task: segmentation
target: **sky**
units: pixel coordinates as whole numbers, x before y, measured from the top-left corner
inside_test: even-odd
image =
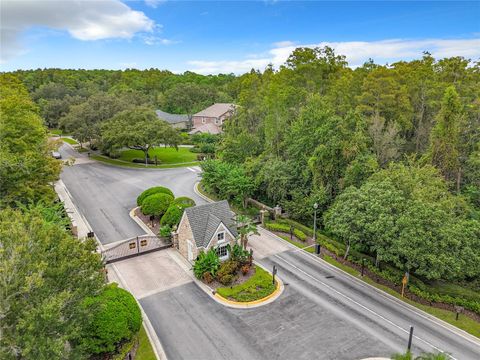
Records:
[[[423,51],[429,51],[435,57],[463,56],[475,60],[480,60],[480,1],[369,1],[307,1],[168,1],[156,0],[134,1],[108,0],[0,0],[1,18],[0,71],[42,68],[99,69],[154,68],[165,69],[178,73],[189,71],[205,74],[230,73],[240,74],[255,69],[263,70],[270,62],[277,69],[297,46],[331,46],[339,54],[345,55],[351,67],[360,66],[370,58],[381,64],[420,58]]]

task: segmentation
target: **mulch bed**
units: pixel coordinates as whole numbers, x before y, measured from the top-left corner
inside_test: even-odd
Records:
[[[156,235],[158,236],[160,229],[160,220],[156,218],[153,221],[153,227],[152,225],[152,221],[150,221],[150,216],[142,214],[140,207],[135,210],[135,215]]]
[[[454,305],[445,303],[431,302],[412,293],[406,288],[404,293],[404,297],[412,301],[425,305],[453,312],[456,312]],[[401,285],[397,285],[381,277],[366,267],[364,269],[364,275],[368,277],[376,283],[387,287],[395,291],[399,294],[401,294]],[[321,247],[321,254],[325,254],[336,260],[336,261],[356,270],[361,273],[361,265],[345,260],[341,257],[338,256],[324,247]],[[464,309],[462,313],[475,321],[480,322],[480,314],[467,309]],[[306,246],[314,244],[313,239],[309,237],[304,243],[293,235],[293,240]],[[290,233],[274,232],[278,235],[290,236]]]

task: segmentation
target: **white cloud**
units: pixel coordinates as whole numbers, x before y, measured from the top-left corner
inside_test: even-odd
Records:
[[[162,3],[166,1],[167,0],[145,0],[145,4],[150,7],[155,8],[156,8]]]
[[[82,1],[78,0],[49,0],[45,1],[25,0],[18,1],[14,0],[2,0],[0,4],[1,8],[1,39],[2,47],[0,56],[2,63],[24,52],[20,42],[20,37],[22,32],[32,27],[37,26],[61,30],[65,30],[74,38],[85,41],[115,38],[131,39],[137,32],[152,32],[155,28],[155,23],[142,12],[133,10],[119,0]]]
[[[277,68],[283,64],[294,49],[298,47],[321,47],[328,46],[333,48],[337,54],[345,55],[351,67],[360,66],[370,58],[379,63],[391,63],[402,60],[408,60],[421,57],[423,51],[428,51],[436,58],[459,56],[476,59],[480,57],[480,38],[474,39],[430,39],[416,40],[394,39],[368,42],[364,41],[336,42],[322,42],[315,44],[302,44],[296,45],[292,42],[286,41],[275,43],[268,53],[257,57],[250,55],[248,59],[233,61],[205,61],[197,60],[189,61],[188,64],[194,66],[191,70],[202,74],[221,73],[243,73],[253,68],[263,70],[269,63]]]

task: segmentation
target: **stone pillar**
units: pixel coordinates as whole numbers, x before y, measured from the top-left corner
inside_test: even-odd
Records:
[[[260,211],[260,219],[262,226],[265,226],[265,224],[269,216],[269,212],[267,210],[263,209],[261,210]]]
[[[178,232],[176,231],[172,231],[171,233],[172,243],[173,241],[173,245],[177,250],[179,247],[178,236]]]
[[[280,218],[282,213],[282,209],[278,204],[273,208],[274,212],[274,215],[275,219]]]

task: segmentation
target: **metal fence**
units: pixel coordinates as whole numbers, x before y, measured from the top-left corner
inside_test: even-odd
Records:
[[[143,235],[124,240],[110,248],[106,249],[102,252],[102,256],[107,264],[132,257],[151,252],[167,248],[172,246],[172,243],[170,239],[149,235]]]

